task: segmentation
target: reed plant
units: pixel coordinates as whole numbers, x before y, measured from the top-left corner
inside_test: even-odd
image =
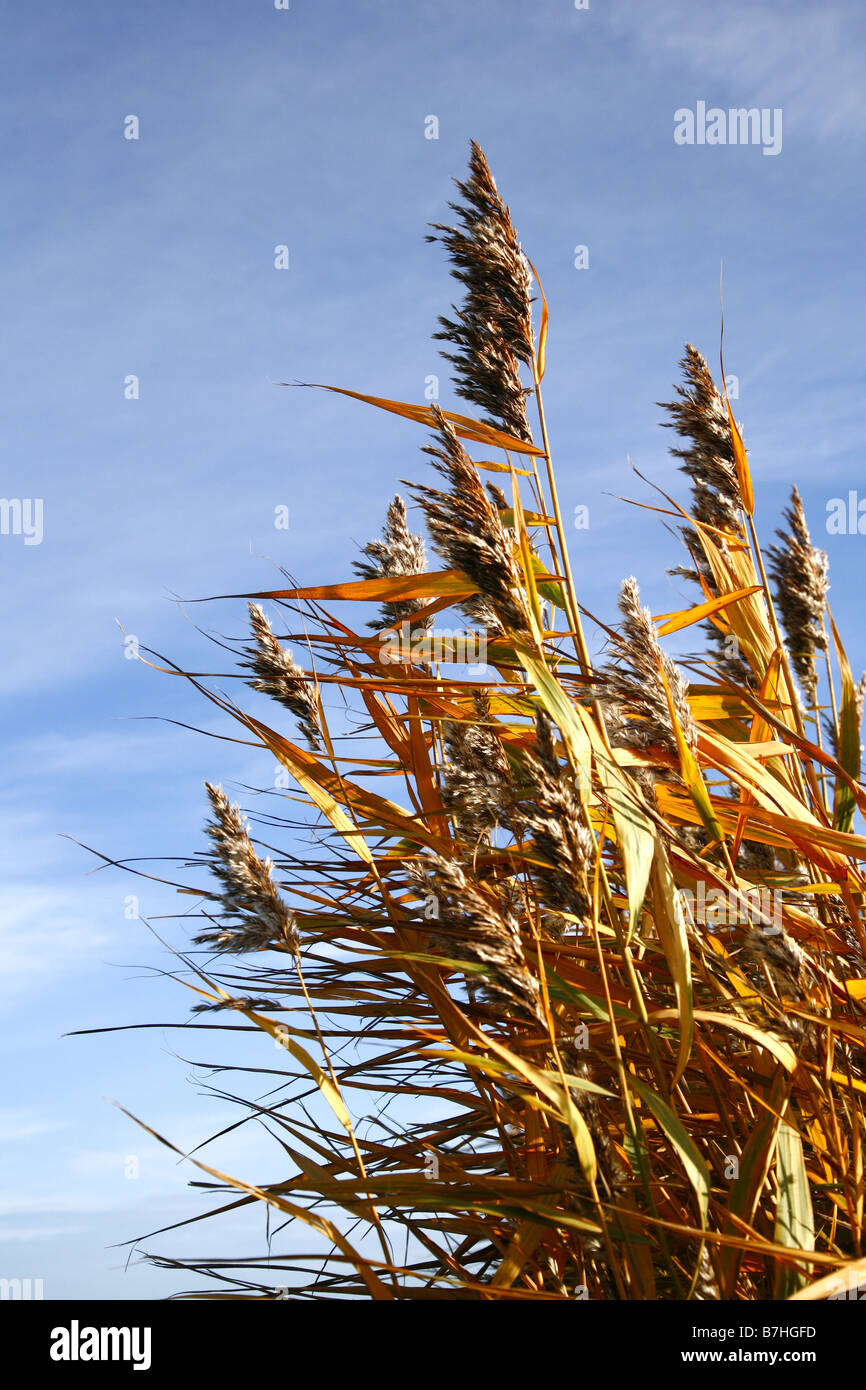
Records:
[[[587,615],[570,566],[542,397],[549,310],[481,149],[475,145],[449,221],[430,230],[449,258],[462,297],[437,332],[471,414],[342,392],[422,427],[429,474],[411,487],[421,535],[396,495],[379,536],[325,584],[226,597],[249,601],[250,635],[236,643],[239,680],[274,701],[269,721],[201,676],[152,660],[198,689],[286,778],[245,811],[208,784],[208,849],[193,860],[201,920],[179,971],[214,1024],[263,1034],[261,1064],[220,1063],[256,1094],[225,1094],[274,1136],[274,1162],[262,1181],[228,1175],[189,1155],[214,1222],[227,1210],[260,1204],[278,1230],[258,1257],[156,1261],[199,1277],[189,1296],[243,1298],[754,1300],[825,1297],[863,1283],[866,985],[860,729],[862,698],[827,603],[827,559],[812,543],[798,492],[766,557],[758,544],[752,476],[740,429],[702,354],[688,345],[666,416],[688,492],[651,499],[683,535],[679,574],[695,587],[692,606],[658,615],[643,606],[636,577],[622,581],[616,628]],[[691,628],[701,652],[676,662],[662,642]],[[588,630],[602,638],[603,659],[591,660]]]

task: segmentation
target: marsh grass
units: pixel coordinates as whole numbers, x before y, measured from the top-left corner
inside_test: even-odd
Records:
[[[287,788],[247,815],[210,786],[210,883],[190,883],[203,905],[198,944],[179,964],[205,1013],[263,1034],[261,1069],[221,1062],[256,1092],[230,1098],[275,1138],[268,1179],[253,1184],[189,1158],[216,1220],[231,1203],[267,1208],[272,1233],[262,1257],[156,1261],[200,1276],[191,1296],[438,1299],[760,1299],[823,1296],[863,1273],[866,975],[862,864],[866,840],[851,829],[866,800],[860,781],[861,694],[826,606],[826,559],[813,548],[798,493],[767,568],[758,545],[751,474],[740,431],[702,356],[689,346],[669,418],[691,498],[652,498],[682,532],[695,606],[659,616],[643,608],[636,579],[626,577],[604,665],[593,669],[566,547],[542,398],[548,307],[481,151],[474,145],[454,227],[436,227],[466,297],[441,324],[459,393],[481,412],[479,418],[346,393],[421,424],[438,482],[413,485],[429,541],[411,532],[399,497],[360,561],[335,562],[334,583],[247,595],[253,633],[237,646],[239,676],[275,702],[269,723],[194,675],[186,678],[286,773]],[[382,653],[401,620],[432,633],[459,618],[485,643],[486,669]],[[678,666],[662,647],[665,637],[691,628],[710,637],[706,653]],[[298,829],[299,800],[319,829],[311,850]],[[366,605],[358,631],[340,611],[344,602]]]

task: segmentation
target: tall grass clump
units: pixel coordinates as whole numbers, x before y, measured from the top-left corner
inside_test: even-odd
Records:
[[[264,1034],[260,1065],[221,1060],[221,1074],[246,1076],[251,1095],[228,1096],[274,1136],[273,1159],[263,1180],[233,1177],[189,1156],[216,1220],[225,1209],[259,1203],[272,1220],[261,1255],[157,1262],[200,1276],[192,1296],[423,1299],[756,1300],[821,1297],[866,1274],[863,1244],[866,973],[860,743],[862,697],[827,605],[827,558],[813,546],[798,491],[765,558],[758,543],[751,471],[740,430],[701,353],[688,345],[674,399],[664,407],[689,494],[658,503],[681,532],[694,606],[658,616],[642,603],[638,577],[622,575],[618,626],[603,629],[605,658],[594,665],[566,546],[543,402],[548,305],[482,152],[476,145],[449,224],[435,227],[462,296],[438,332],[471,415],[343,392],[422,426],[429,471],[411,486],[421,535],[398,495],[360,560],[344,559],[330,583],[246,595],[251,630],[236,641],[240,680],[255,689],[251,712],[200,677],[181,673],[285,773],[285,783],[245,810],[208,784],[208,848],[196,860],[201,918],[181,970],[216,1025]],[[705,649],[677,663],[662,642],[692,627]]]

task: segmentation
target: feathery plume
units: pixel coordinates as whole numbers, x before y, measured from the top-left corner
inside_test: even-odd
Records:
[[[221,909],[232,925],[222,930],[204,933],[195,938],[197,944],[214,945],[231,952],[259,950],[273,944],[297,944],[294,916],[282,898],[272,878],[272,862],[259,857],[250,839],[243,814],[238,806],[230,804],[222,789],[206,782],[205,786],[211,804],[212,816],[206,832],[214,845],[208,857],[211,870],[221,885]]]
[[[782,993],[792,994],[802,998],[803,992],[802,985],[805,974],[805,958],[798,944],[785,931],[771,932],[756,926],[746,933],[744,944],[744,958],[755,967],[765,966],[774,982]],[[756,970],[753,976],[755,983],[761,984],[760,971]]]
[[[737,478],[730,423],[726,406],[716,387],[706,361],[693,345],[687,344],[680,363],[685,383],[675,387],[678,399],[672,402],[657,402],[673,418],[664,425],[690,441],[688,448],[671,448],[671,454],[681,460],[681,469],[691,481],[693,490],[693,513],[698,520],[724,530],[739,531],[739,514],[742,504]]]
[[[443,773],[442,798],[462,838],[475,843],[489,837],[490,832],[507,817],[508,787],[510,783],[509,765],[500,739],[491,723],[489,700],[484,692],[474,694],[474,714],[465,721],[448,720],[443,723],[443,737],[448,760]]]
[[[672,418],[663,424],[690,442],[687,448],[671,448],[672,455],[681,460],[680,467],[692,484],[692,513],[696,520],[724,531],[739,532],[742,501],[737,478],[730,424],[726,404],[716,388],[706,360],[693,345],[687,344],[680,363],[685,383],[674,387],[678,400],[658,403]],[[754,677],[745,659],[729,650],[725,636],[708,620],[702,625],[713,650],[715,662],[721,677],[736,685],[754,687]],[[673,568],[670,572],[697,584],[701,581],[711,594],[717,594],[715,579],[703,556],[700,539],[694,528],[686,526],[680,531],[692,558],[693,566]]]
[[[546,862],[542,866],[531,864],[530,872],[539,890],[539,900],[556,913],[565,912],[581,918],[588,912],[589,900],[587,873],[594,861],[596,846],[594,839],[581,821],[579,794],[570,769],[562,765],[557,758],[551,721],[540,709],[536,716],[536,742],[534,752],[525,754],[523,765],[530,785],[530,795],[516,808],[515,821],[522,835],[532,835],[535,849]],[[547,925],[558,932],[566,925],[560,918],[559,922],[549,919]]]
[[[663,670],[678,723],[688,745],[695,748],[696,732],[688,702],[688,684],[671,658],[661,648],[649,609],[641,606],[637,581],[630,576],[622,584],[618,607],[623,616],[619,649],[603,673],[598,689],[600,698],[624,709],[627,714],[638,716],[638,725],[627,724],[620,727],[618,736],[632,744],[658,743],[676,755],[677,744],[666,693],[659,671],[660,665]]]
[[[365,579],[419,575],[426,570],[426,555],[423,537],[409,531],[405,501],[398,494],[389,505],[381,539],[371,541],[362,549],[368,560],[352,562],[355,572]],[[428,600],[421,598],[382,602],[380,621],[367,624],[371,628],[399,626],[405,621],[411,621],[419,611],[424,608]],[[426,618],[414,626],[427,630],[432,622],[432,618]]]
[[[486,485],[488,493],[497,509],[501,511],[508,510],[511,505],[500,487],[490,481]]]
[[[503,524],[498,508],[480,481],[476,467],[466,453],[450,423],[437,406],[431,406],[437,424],[440,447],[426,446],[425,451],[434,459],[434,466],[452,485],[449,493],[426,487],[418,494],[417,499],[424,511],[434,545],[448,566],[460,570],[478,585],[479,594],[463,600],[460,605],[471,619],[485,627],[499,629],[505,627],[521,630],[527,627],[522,579],[508,530]]]
[[[818,679],[815,664],[816,652],[826,650],[827,640],[821,626],[828,587],[828,557],[812,545],[802,500],[795,485],[791,494],[791,504],[783,514],[790,530],[776,529],[781,545],[768,547],[768,567],[774,581],[775,599],[788,640],[790,659],[800,683],[813,702],[816,698]]]
[[[427,888],[435,897],[437,911],[433,933],[446,955],[484,966],[487,973],[484,990],[494,1009],[505,1016],[542,1023],[539,987],[526,962],[517,919],[505,904],[488,897],[455,861],[432,854],[424,858],[423,867]]]
[[[772,846],[744,838],[741,844],[736,866],[739,872],[753,879],[758,879],[776,871],[778,865],[776,852]]]
[[[255,644],[244,648],[249,660],[241,664],[255,673],[258,679],[247,683],[254,689],[267,694],[283,705],[295,716],[311,748],[316,751],[321,748],[318,704],[313,684],[294,662],[290,653],[284,649],[274,635],[267,617],[257,604],[248,604]]]
[[[718,1301],[720,1297],[718,1282],[706,1245],[702,1246],[696,1286],[693,1297],[697,1300],[704,1301]]]
[[[442,354],[456,367],[457,394],[482,408],[487,423],[523,440],[532,439],[526,413],[527,389],[522,386],[519,367],[532,361],[531,274],[508,209],[501,198],[481,147],[472,141],[469,179],[455,182],[464,202],[449,204],[460,220],[461,228],[432,223],[436,235],[428,235],[427,241],[441,240],[452,261],[452,275],[467,288],[463,308],[453,306],[456,319],[440,318],[443,330],[433,336],[453,345],[458,351]]]

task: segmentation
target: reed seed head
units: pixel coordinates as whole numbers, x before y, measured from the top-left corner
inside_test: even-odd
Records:
[[[278,641],[264,612],[257,604],[249,603],[249,610],[254,644],[243,648],[249,659],[241,664],[255,673],[257,680],[248,682],[252,688],[267,694],[288,709],[295,716],[311,748],[317,750],[322,747],[319,723],[319,708],[314,685]]]
[[[716,387],[706,361],[693,345],[687,343],[681,363],[684,383],[675,387],[678,399],[672,402],[658,402],[672,417],[665,425],[690,442],[687,447],[671,449],[673,456],[681,460],[681,468],[692,484],[692,513],[696,520],[724,531],[739,532],[742,501],[737,478],[730,424],[726,404]],[[751,668],[739,654],[731,652],[724,633],[707,620],[702,625],[714,654],[714,663],[721,677],[733,685],[753,687],[755,683]],[[692,557],[692,566],[675,568],[668,572],[702,585],[711,594],[717,594],[715,578],[704,557],[699,536],[693,527],[685,526],[680,531]],[[724,549],[724,539],[714,535],[713,540]]]
[[[531,275],[508,209],[501,198],[481,147],[472,141],[469,179],[455,182],[464,202],[449,204],[460,220],[459,228],[433,223],[435,235],[429,235],[427,241],[440,240],[450,255],[453,276],[465,286],[466,296],[462,308],[454,307],[455,319],[441,317],[442,331],[433,336],[452,345],[457,351],[442,354],[456,367],[457,394],[482,408],[487,422],[522,440],[532,439],[525,408],[528,392],[520,380],[520,365],[531,363],[533,349],[531,319]]]
[[[522,835],[531,834],[535,849],[545,862],[542,866],[532,863],[530,872],[538,890],[539,902],[554,913],[566,912],[582,918],[589,910],[588,874],[595,862],[596,842],[581,820],[579,793],[571,770],[558,761],[551,722],[540,709],[536,717],[536,740],[534,752],[524,755],[524,769],[528,777],[529,795],[516,809],[515,822]],[[564,927],[564,922],[547,921],[547,925],[557,931]]]
[[[688,701],[688,684],[671,658],[661,648],[649,609],[641,606],[637,581],[630,576],[622,583],[619,606],[622,617],[620,643],[617,653],[602,675],[599,692],[601,698],[640,720],[637,727],[625,725],[620,730],[626,742],[662,744],[669,752],[677,754],[677,743],[666,692],[660,674],[660,666],[663,671],[679,726],[687,744],[694,749],[696,732]]]
[[[208,857],[211,870],[221,886],[221,909],[231,925],[220,931],[206,932],[196,938],[197,944],[215,945],[228,952],[259,950],[275,944],[297,944],[294,916],[282,898],[272,878],[272,861],[260,859],[250,839],[243,814],[238,805],[231,805],[221,788],[204,783],[211,805],[211,817],[206,831],[213,845]]]
[[[773,980],[783,993],[793,993],[800,997],[805,973],[805,958],[798,944],[785,931],[770,932],[756,926],[748,931],[745,938],[744,949],[746,959],[758,966],[766,966]]]
[[[461,606],[470,618],[486,628],[525,630],[527,623],[521,573],[516,561],[510,533],[502,521],[499,510],[481,482],[476,467],[464,450],[452,426],[438,407],[432,408],[438,429],[439,447],[428,446],[424,449],[433,459],[435,467],[451,484],[449,493],[426,487],[417,496],[424,511],[434,546],[448,567],[460,570],[478,586],[479,593],[461,601]]]
[[[732,435],[726,404],[716,387],[706,361],[693,345],[687,343],[681,365],[685,383],[675,387],[678,400],[658,403],[672,418],[664,424],[691,443],[686,448],[671,448],[672,455],[681,460],[681,469],[691,481],[693,490],[693,512],[697,520],[725,530],[738,531],[740,526],[739,515],[742,505],[734,458]]]
[[[353,562],[353,568],[362,578],[369,579],[418,575],[426,571],[426,553],[423,537],[411,532],[408,527],[406,505],[402,497],[397,495],[389,505],[381,539],[371,541],[362,549],[367,560]],[[417,613],[426,606],[427,600],[420,598],[381,603],[381,621],[368,623],[371,628],[399,626],[405,621],[411,622]],[[425,618],[416,627],[426,629],[432,624],[432,618]]]
[[[487,973],[484,989],[494,1009],[505,1016],[535,1022],[542,1022],[539,987],[526,962],[518,920],[504,903],[489,896],[459,863],[431,854],[424,861],[427,885],[437,900],[436,936],[445,954],[484,966]]]
[[[775,531],[781,543],[768,549],[768,567],[774,582],[776,604],[786,633],[791,661],[801,685],[813,701],[817,694],[816,652],[826,650],[827,640],[822,628],[823,615],[829,583],[827,554],[812,545],[801,497],[795,485],[791,494],[791,504],[783,513],[789,529]]]
[[[448,760],[443,773],[442,798],[462,838],[475,843],[488,838],[495,826],[507,818],[509,803],[510,770],[502,743],[491,720],[489,701],[485,693],[475,693],[474,698],[474,712],[464,721],[450,720],[443,723],[443,737]]]

